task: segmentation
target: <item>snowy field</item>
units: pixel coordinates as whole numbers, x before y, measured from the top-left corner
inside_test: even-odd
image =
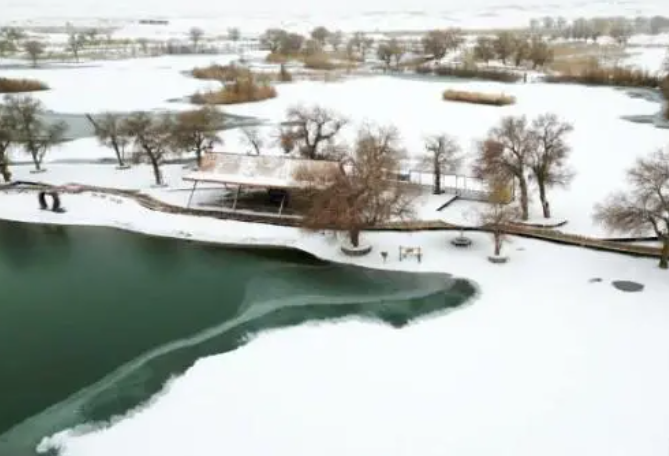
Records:
[[[375,249],[369,257],[351,259],[342,255],[334,238],[293,229],[152,212],[130,200],[81,194],[64,196],[65,215],[40,211],[34,194],[4,193],[0,195],[0,218],[23,221],[110,226],[156,235],[234,244],[281,245],[300,248],[327,259],[370,267],[445,272],[476,281],[482,291],[470,307],[399,330],[353,321],[307,326],[263,334],[241,350],[203,359],[169,385],[156,401],[129,414],[114,425],[81,435],[73,429],[44,440],[40,449],[60,447],[62,456],[177,456],[222,453],[249,455],[346,455],[571,456],[575,455],[666,456],[669,452],[669,318],[667,272],[658,270],[655,260],[631,258],[515,238],[505,248],[512,261],[501,267],[487,262],[493,242],[484,234],[473,234],[474,246],[460,251],[448,243],[456,233],[366,234]],[[357,127],[367,121],[398,126],[409,155],[419,156],[425,135],[444,132],[456,136],[467,153],[503,115],[555,113],[574,124],[572,165],[578,174],[569,190],[552,192],[551,206],[557,217],[569,220],[566,231],[605,236],[591,221],[592,205],[623,185],[624,172],[637,157],[669,144],[669,131],[622,120],[620,116],[654,114],[660,105],[629,96],[622,90],[563,85],[427,81],[378,76],[333,83],[302,82],[278,86],[278,99],[228,108],[231,114],[252,115],[275,123],[283,118],[286,108],[297,103],[320,104],[346,115],[351,123],[344,136],[351,140]],[[211,62],[212,57],[158,58],[106,63],[76,70],[20,70],[20,75],[45,80],[54,90],[38,95],[50,110],[65,112],[182,108],[188,105],[166,102],[205,87],[209,84],[189,79],[179,72]],[[81,139],[51,152],[46,161],[47,173],[31,174],[29,165],[13,166],[15,179],[63,183],[75,182],[142,190],[159,197],[182,201],[185,168],[178,164],[164,167],[168,189],[152,189],[152,173],[146,165],[123,171],[104,165],[66,165],[53,160],[114,157],[90,139]],[[440,95],[446,88],[501,92],[517,97],[517,105],[499,108],[443,102]],[[442,212],[431,211],[432,197],[421,208],[422,217],[455,221],[467,219],[472,207],[456,204]],[[395,259],[398,246],[420,246],[425,253],[421,264]],[[627,294],[612,288],[611,280],[635,280],[647,286],[643,293]],[[225,151],[241,145],[238,131],[224,132]],[[380,251],[389,251],[388,264],[381,263]]]

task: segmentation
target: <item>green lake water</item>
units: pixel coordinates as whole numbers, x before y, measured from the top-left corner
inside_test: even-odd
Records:
[[[438,274],[416,274],[373,270],[322,262],[300,252],[283,250],[242,250],[176,240],[155,238],[104,228],[48,226],[0,222],[0,456],[30,456],[42,437],[76,425],[107,420],[148,400],[170,377],[183,372],[200,357],[242,348],[250,335],[269,328],[290,326],[310,321],[356,317],[372,318],[400,328],[417,317],[464,304],[476,291],[469,282]]]

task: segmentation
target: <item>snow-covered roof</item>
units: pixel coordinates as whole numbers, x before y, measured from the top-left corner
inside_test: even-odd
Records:
[[[187,181],[217,183],[223,183],[246,186],[276,188],[296,188],[305,187],[308,183],[295,179],[297,169],[310,169],[316,171],[338,168],[338,162],[302,159],[280,156],[252,155],[245,155],[233,153],[215,152],[204,155],[202,165],[198,171],[186,175],[182,178]]]

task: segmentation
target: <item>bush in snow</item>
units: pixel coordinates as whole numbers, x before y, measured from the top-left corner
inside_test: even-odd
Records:
[[[15,93],[47,90],[50,88],[45,84],[36,80],[26,79],[22,79],[0,78],[0,93]]]
[[[436,68],[435,73],[440,76],[445,76],[463,78],[489,80],[503,82],[516,82],[520,80],[522,76],[519,74],[511,71],[497,70],[467,66],[456,66],[444,65]]]
[[[476,92],[447,90],[443,92],[442,97],[444,100],[497,106],[513,105],[516,101],[515,97],[503,94],[495,94]]]
[[[198,93],[191,97],[191,102],[195,104],[235,104],[260,101],[273,98],[277,96],[276,89],[271,85],[266,77],[258,77],[249,72],[248,74],[240,75],[234,80],[226,83],[222,89],[213,91]]]
[[[620,86],[627,87],[639,87],[658,88],[662,82],[657,75],[648,71],[640,69],[615,66],[613,67],[606,67],[602,66],[594,59],[582,68],[568,68],[564,71],[560,73],[547,76],[545,80],[548,82],[559,83],[578,83],[596,85]]]

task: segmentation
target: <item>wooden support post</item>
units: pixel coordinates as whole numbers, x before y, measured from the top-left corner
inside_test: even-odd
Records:
[[[198,182],[199,181],[195,180],[187,203],[187,208],[190,208],[190,205],[195,191],[197,186]]]
[[[234,201],[232,209],[233,211],[236,210],[238,199],[240,193],[241,185],[238,185],[235,195]]]
[[[279,214],[281,217],[286,197],[286,193],[284,191],[282,198],[279,210]]]

